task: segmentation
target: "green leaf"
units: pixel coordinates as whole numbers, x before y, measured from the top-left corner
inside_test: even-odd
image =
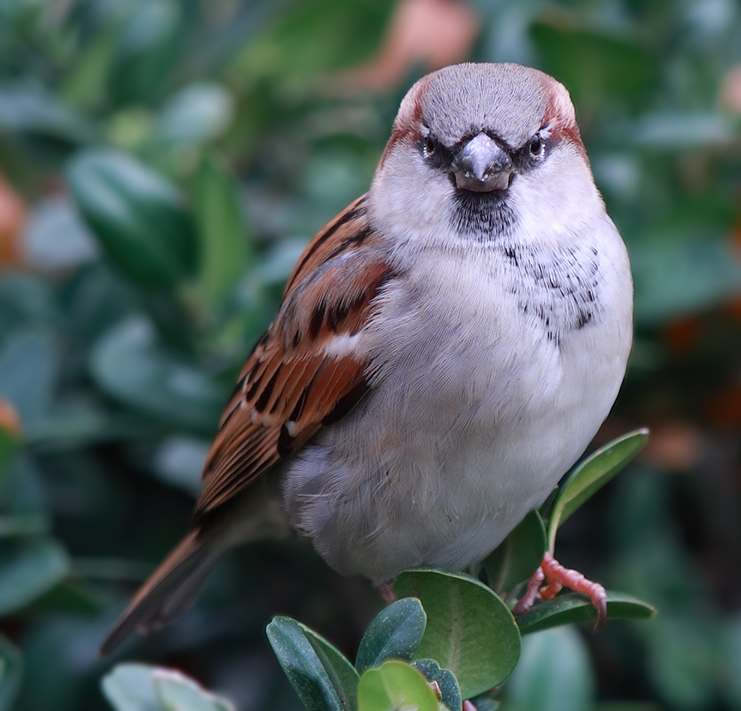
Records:
[[[205,690],[195,682],[178,671],[166,669],[154,669],[152,676],[156,693],[162,709],[177,711],[235,711],[235,707],[228,701]]]
[[[340,711],[357,708],[356,703],[358,675],[352,666],[334,647],[303,625],[288,617],[275,617],[267,627],[267,636],[280,664],[303,703],[309,711]]]
[[[107,675],[103,679],[101,683],[103,694],[116,711],[162,711],[154,684],[153,675],[155,668],[149,665],[130,663],[118,665]]]
[[[356,660],[356,667],[360,673],[371,667],[379,667],[384,660],[391,658],[411,659],[425,631],[427,617],[420,601],[414,598],[404,598],[389,605],[378,614],[368,627],[359,645]]]
[[[180,435],[174,435],[164,439],[158,444],[153,457],[153,472],[159,479],[188,493],[196,498],[202,490],[201,474],[210,446],[210,440]]]
[[[196,213],[201,243],[201,269],[199,277],[200,291],[204,298],[212,307],[218,305],[234,288],[246,270],[250,259],[250,243],[236,184],[214,160],[205,160],[201,166],[196,179],[195,193]]]
[[[523,635],[561,625],[572,624],[593,619],[597,616],[596,610],[588,599],[576,593],[560,594],[553,599],[536,603],[530,610],[517,618],[517,623]],[[648,619],[656,615],[656,609],[649,604],[623,593],[607,591],[607,619]]]
[[[643,114],[639,119],[626,123],[625,128],[621,133],[620,139],[623,145],[633,144],[643,150],[650,148],[674,152],[700,148],[709,148],[717,149],[734,141],[738,134],[738,123],[735,118],[724,114],[719,111],[696,113],[679,113],[675,111],[663,111]],[[673,250],[678,247],[674,243]]]
[[[20,687],[23,674],[23,660],[21,655],[17,648],[6,638],[0,634],[0,711],[12,711]]]
[[[102,389],[121,401],[168,422],[210,433],[218,420],[226,394],[216,382],[210,379],[200,370],[171,355],[158,347],[154,330],[148,322],[142,319],[131,319],[116,326],[100,340],[92,351],[90,365],[93,377]]]
[[[501,705],[499,701],[488,695],[482,695],[472,700],[477,711],[497,711]]]
[[[96,236],[107,258],[130,280],[143,286],[158,286],[171,287],[192,274],[196,263],[196,242],[192,222],[184,208],[182,199],[175,187],[129,155],[108,149],[98,149],[85,152],[73,160],[66,174],[77,205],[83,217]]]
[[[726,692],[727,702],[730,708],[741,708],[741,615],[737,612],[729,619],[723,620],[721,633],[722,639],[722,653],[724,658],[728,660],[727,667],[730,673]]]
[[[440,699],[444,706],[451,711],[460,711],[462,704],[462,699],[459,685],[455,676],[450,670],[441,668],[439,664],[434,660],[430,659],[421,659],[413,662],[412,666],[423,674],[429,682],[435,682],[440,690],[441,695]]]
[[[110,89],[113,95],[112,100],[118,103],[154,104],[163,93],[165,81],[175,69],[175,63],[180,55],[186,25],[184,12],[179,4],[170,0],[148,0],[142,4],[126,5],[129,10],[124,12],[127,21],[120,35],[115,67],[115,81],[111,82]]]
[[[648,430],[640,429],[622,436],[597,450],[574,468],[562,485],[554,502],[549,522],[548,531],[549,551],[554,551],[556,532],[562,523],[599,489],[607,483],[642,450],[648,439]]]
[[[97,127],[72,109],[51,92],[45,89],[39,82],[29,81],[20,81],[13,84],[5,85],[0,88],[0,120],[4,133],[14,133],[26,140],[31,148],[31,158],[34,154],[47,161],[51,158],[66,158],[69,152],[78,148],[97,137]]]
[[[34,424],[44,417],[51,406],[58,367],[58,359],[54,343],[47,333],[40,331],[26,331],[18,334],[8,340],[0,353],[0,397],[9,401],[13,406],[20,420],[22,429]]]
[[[350,709],[357,709],[356,701],[359,678],[359,674],[347,658],[332,644],[309,628],[301,623],[297,623],[305,635],[330,678],[335,688],[339,692],[345,708]]]
[[[205,690],[195,682],[178,671],[141,664],[128,663],[117,665],[102,681],[103,693],[116,711],[234,711],[234,706],[227,700]]]
[[[470,698],[500,684],[511,672],[517,662],[520,650],[520,634],[510,610],[492,590],[469,576],[429,569],[405,571],[399,575],[393,587],[398,597],[412,596],[420,598],[428,618],[426,630],[414,656],[419,659],[432,658],[444,668],[450,669],[458,680],[463,698]]]
[[[113,25],[89,37],[88,41],[81,45],[72,65],[66,70],[60,91],[69,102],[79,107],[89,109],[98,107],[104,98],[106,90],[106,85],[110,78],[110,73],[118,28]]]
[[[572,628],[562,628],[540,633],[524,640],[520,661],[504,689],[505,700],[504,707],[513,711],[589,711],[593,708],[595,681],[586,645],[577,631]]]
[[[488,585],[496,592],[501,593],[508,591],[517,584],[529,578],[541,564],[547,545],[545,527],[542,519],[538,512],[532,511],[523,520],[508,536],[493,553],[483,561],[483,568],[486,573]]]
[[[109,602],[98,589],[76,578],[70,577],[60,580],[57,584],[35,600],[29,607],[29,613],[34,614],[51,612],[56,613],[70,613],[74,615],[84,615],[91,616],[103,614],[109,607]]]
[[[182,144],[189,147],[215,138],[226,129],[233,115],[234,109],[233,102],[228,92],[221,85],[208,83],[188,84],[169,99],[157,116],[154,127],[153,140],[158,144]]]
[[[385,662],[379,669],[369,669],[361,676],[358,691],[358,711],[438,711],[437,698],[422,674],[404,661],[393,660]]]
[[[39,538],[40,539],[3,542],[0,546],[0,615],[9,614],[33,601],[52,588],[66,575],[69,565],[67,554],[61,546],[51,539]]]
[[[0,477],[0,498],[3,508],[2,526],[0,524],[0,534],[11,537],[15,535],[28,536],[36,532],[46,532],[50,526],[48,492],[42,480],[38,465],[30,455],[21,451],[10,464],[4,478]]]
[[[573,20],[547,20],[533,22],[530,28],[530,37],[538,48],[543,70],[555,76],[568,87],[574,101],[583,114],[591,115],[612,104],[629,105],[640,107],[654,81],[657,72],[656,63],[634,33],[621,32],[613,27],[604,28]]]
[[[4,428],[0,422],[0,481],[3,481],[5,473],[14,456],[18,450],[20,444],[18,435]],[[0,399],[0,408],[3,408],[3,403]]]
[[[641,326],[656,327],[674,319],[707,312],[711,308],[721,304],[741,292],[741,269],[734,242],[726,237],[728,229],[725,225],[719,229],[706,226],[693,229],[693,238],[681,238],[678,228],[672,226],[673,233],[670,240],[665,239],[662,231],[657,234],[646,233],[630,253],[635,282],[635,306],[636,320]]]
[[[0,515],[0,539],[5,538],[23,537],[31,535],[46,533],[50,527],[48,517],[38,514],[13,516],[11,515]]]

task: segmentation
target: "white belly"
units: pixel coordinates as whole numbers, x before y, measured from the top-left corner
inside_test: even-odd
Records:
[[[538,255],[533,257],[531,278],[522,283],[523,254],[517,266],[497,252],[459,261],[458,273],[440,274],[432,262],[427,274],[417,262],[414,282],[401,277],[382,298],[381,315],[366,335],[372,353],[375,344],[399,343],[394,353],[379,347],[374,360],[374,390],[350,415],[325,430],[313,445],[306,447],[286,470],[283,493],[295,527],[312,539],[319,552],[340,572],[362,574],[380,583],[406,568],[424,564],[459,570],[487,556],[528,512],[541,504],[563,474],[582,453],[609,412],[622,379],[630,343],[629,313],[607,310],[604,299],[617,289],[631,289],[626,263],[600,263],[598,271],[589,268],[587,256],[576,254],[568,265],[560,258],[553,274],[542,276]],[[577,280],[570,271],[586,270]]]

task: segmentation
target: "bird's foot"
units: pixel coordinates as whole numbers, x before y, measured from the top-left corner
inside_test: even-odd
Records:
[[[531,608],[536,599],[548,600],[552,598],[565,587],[573,591],[587,595],[597,612],[597,618],[595,630],[602,628],[606,620],[607,614],[606,592],[603,586],[588,579],[578,571],[564,567],[554,558],[550,552],[546,552],[541,565],[530,578],[525,593],[514,608],[513,613],[518,616]]]

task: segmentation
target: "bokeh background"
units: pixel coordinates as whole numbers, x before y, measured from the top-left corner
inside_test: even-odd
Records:
[[[639,426],[650,426],[653,437],[643,456],[568,522],[560,536],[558,558],[608,585],[651,601],[661,613],[651,622],[612,623],[598,636],[583,630],[569,642],[573,662],[558,684],[543,674],[541,710],[741,709],[741,5],[735,0],[525,0],[128,0],[0,0],[0,659],[0,709],[82,711],[110,708],[99,690],[100,677],[123,657],[177,667],[231,698],[241,710],[301,708],[264,640],[264,626],[275,613],[290,614],[315,628],[350,655],[381,601],[365,582],[337,577],[300,541],[257,544],[236,552],[217,569],[195,608],[169,629],[127,647],[113,659],[99,659],[97,646],[135,588],[186,528],[203,457],[244,356],[274,313],[293,262],[316,230],[368,186],[400,98],[415,79],[432,69],[462,60],[522,62],[555,75],[570,89],[598,185],[631,253],[636,285],[636,338],[625,387],[597,443]]]

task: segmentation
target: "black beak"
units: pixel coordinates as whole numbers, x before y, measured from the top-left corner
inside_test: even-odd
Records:
[[[465,144],[460,150],[452,163],[452,171],[458,188],[476,192],[486,192],[506,190],[509,186],[513,167],[511,159],[507,153],[492,139],[487,135],[482,133],[477,135]]]

